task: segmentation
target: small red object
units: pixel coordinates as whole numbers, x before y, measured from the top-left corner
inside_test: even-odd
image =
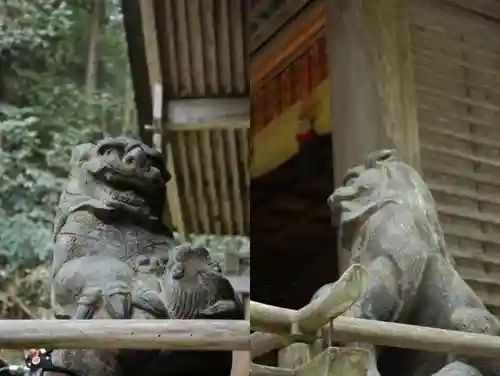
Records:
[[[27,352],[26,359],[31,363],[34,365],[38,365],[39,364],[41,360],[40,356],[41,354],[41,350],[37,349],[29,349]]]
[[[296,140],[301,144],[307,143],[314,139],[315,135],[315,134],[314,130],[311,129],[307,131],[302,133],[297,133],[296,136]]]

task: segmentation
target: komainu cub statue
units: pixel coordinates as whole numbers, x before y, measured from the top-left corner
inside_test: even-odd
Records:
[[[341,187],[337,188],[328,200],[334,220],[339,226],[339,248],[351,253],[351,263],[361,263],[368,271],[371,279],[369,287],[356,304],[346,312],[346,316],[494,335],[499,335],[500,324],[456,271],[452,257],[447,250],[435,203],[428,188],[416,171],[400,159],[394,150],[382,150],[370,154],[362,165],[349,170]],[[387,348],[378,348],[368,345],[350,344],[366,347],[372,356],[367,375],[372,376],[431,376],[500,376],[500,360],[448,354],[430,351],[426,352]],[[315,295],[313,299],[328,289],[326,284]]]
[[[179,319],[244,320],[244,307],[242,302],[235,292],[229,280],[225,278],[219,265],[211,256],[208,250],[204,247],[194,247],[188,244],[183,244],[173,249],[162,280],[162,294],[170,317]],[[173,351],[171,357],[168,361],[170,369],[177,370],[176,375],[182,375],[188,370],[194,374],[210,374],[214,376],[230,376],[232,364],[232,351]]]

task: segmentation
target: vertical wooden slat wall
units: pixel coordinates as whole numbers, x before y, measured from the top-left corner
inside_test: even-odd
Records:
[[[219,129],[187,130],[175,130],[171,133],[173,149],[173,155],[186,230],[186,233],[196,233],[234,235],[248,235],[250,214],[249,200],[248,152],[247,128]]]
[[[456,261],[458,271],[495,314],[500,315],[500,23],[437,1],[413,1],[411,34],[419,117],[422,168],[424,177],[430,188],[437,203],[448,246]],[[492,0],[485,0],[480,3],[495,2]]]

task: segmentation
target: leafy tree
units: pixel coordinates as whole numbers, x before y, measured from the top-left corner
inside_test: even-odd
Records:
[[[32,0],[1,0],[0,5],[1,32],[0,37],[0,252],[11,268],[33,265],[48,255],[50,250],[53,215],[61,188],[65,183],[72,146],[82,142],[94,141],[103,135],[120,133],[123,125],[123,94],[126,84],[125,78],[129,76],[125,41],[120,11],[116,2],[109,2],[101,39],[98,86],[90,99],[84,96],[84,79],[85,75],[87,26],[91,9],[88,1]]]
[[[126,124],[123,105],[126,101],[126,93],[131,87],[121,11],[118,0],[107,1],[99,49],[97,88],[89,99],[85,94],[85,82],[89,36],[89,20],[92,14],[92,2],[87,0],[0,0],[0,266],[18,270],[38,264],[50,254],[54,213],[60,192],[66,181],[71,150],[75,144],[97,140],[105,134],[115,135],[123,133],[134,136],[137,127]],[[193,235],[188,238],[193,242],[207,244],[221,261],[225,249],[239,247],[248,240],[232,239],[210,235]]]

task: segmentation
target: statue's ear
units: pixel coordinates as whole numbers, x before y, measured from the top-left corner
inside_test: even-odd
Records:
[[[74,147],[72,151],[71,159],[70,160],[70,164],[71,166],[75,166],[87,160],[89,156],[96,148],[95,144],[89,143],[84,143],[86,144],[81,144]]]
[[[392,160],[399,160],[400,158],[398,152],[394,149],[381,149],[368,154],[365,160],[365,167],[369,169],[371,168],[375,168],[377,166],[377,162],[382,162]]]

